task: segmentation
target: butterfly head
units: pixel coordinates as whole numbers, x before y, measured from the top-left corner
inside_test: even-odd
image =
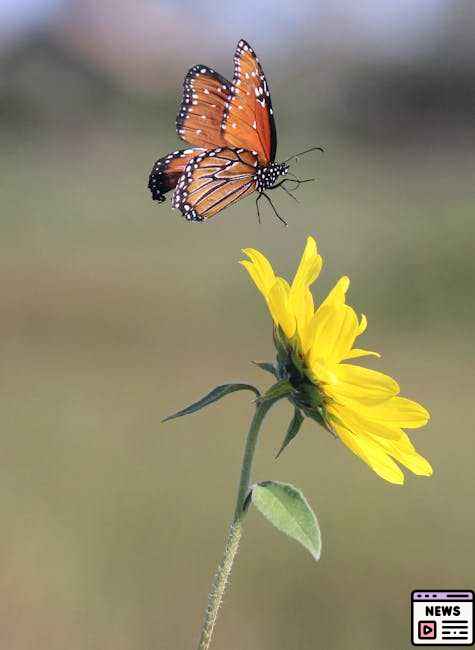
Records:
[[[262,191],[266,189],[271,189],[276,186],[277,180],[279,177],[287,174],[289,170],[288,164],[284,163],[272,163],[265,167],[260,167],[257,171],[257,190]]]
[[[277,166],[279,175],[284,175],[284,176],[288,173],[289,169],[289,165],[288,164],[284,162],[285,163],[277,163]]]

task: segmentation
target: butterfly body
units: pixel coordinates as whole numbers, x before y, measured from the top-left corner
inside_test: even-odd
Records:
[[[256,175],[257,184],[256,189],[260,192],[266,189],[274,189],[277,180],[280,175],[285,176],[289,170],[289,166],[285,163],[272,163],[265,167],[258,168]]]
[[[148,186],[155,201],[164,202],[166,193],[173,190],[172,207],[180,211],[187,221],[205,221],[225,208],[248,195],[257,192],[259,198],[266,196],[265,191],[280,186],[283,181],[277,182],[279,177],[288,174],[288,164],[275,162],[277,144],[276,129],[269,88],[259,60],[248,43],[241,39],[237,46],[234,58],[234,73],[232,83],[207,66],[197,64],[188,71],[183,84],[183,99],[176,121],[177,134],[191,146],[187,149],[176,151],[158,160],[152,168]]]

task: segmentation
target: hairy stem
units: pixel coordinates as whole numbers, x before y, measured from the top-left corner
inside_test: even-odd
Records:
[[[237,552],[242,532],[241,521],[231,523],[225,545],[223,557],[215,573],[211,589],[208,598],[208,605],[205,614],[205,618],[202,629],[198,648],[201,650],[208,650],[210,645],[216,620],[232,567],[235,556]]]
[[[242,533],[242,523],[245,513],[244,507],[249,490],[252,465],[260,428],[266,414],[273,402],[268,401],[257,405],[256,410],[247,435],[235,508],[234,514],[225,543],[223,557],[215,573],[211,589],[208,598],[208,605],[206,610],[199,643],[198,650],[209,650],[214,628],[218,613],[237,551]]]

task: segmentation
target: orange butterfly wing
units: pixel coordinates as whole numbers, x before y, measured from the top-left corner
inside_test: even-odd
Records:
[[[161,202],[165,201],[165,193],[175,188],[186,166],[190,160],[204,152],[203,148],[191,148],[189,149],[176,151],[156,161],[150,173],[148,187],[152,194],[152,199]]]
[[[228,144],[234,147],[242,147],[257,152],[259,164],[265,166],[274,161],[276,152],[277,144],[276,130],[269,88],[263,70],[255,53],[246,41],[240,39],[234,57],[234,73],[230,98],[223,117],[224,138]]]
[[[227,146],[223,136],[222,125],[225,111],[231,95],[231,84],[223,77],[209,67],[201,65],[196,65],[190,69],[185,78],[183,85],[183,100],[176,121],[177,134],[184,140],[192,145],[210,149]]]
[[[257,157],[252,153],[242,148],[223,148],[219,147],[211,151],[204,152],[188,163],[178,183],[173,196],[172,206],[180,211],[188,221],[201,221],[208,219],[245,196],[256,190],[256,168],[258,164]]]

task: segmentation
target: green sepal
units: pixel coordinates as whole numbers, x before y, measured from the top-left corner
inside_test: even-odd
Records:
[[[315,560],[319,560],[321,553],[321,535],[319,525],[315,515],[303,494],[300,490],[289,484],[271,481],[266,481],[252,486],[251,500],[256,507],[276,528],[301,544],[311,553]]]
[[[294,370],[293,374],[295,375],[297,371],[301,378],[305,377],[304,376],[304,364],[302,359],[300,355],[296,350],[292,349],[290,353],[290,357],[292,365]]]
[[[289,378],[294,387],[300,385],[305,378],[305,369],[303,360],[298,352],[287,338],[281,328],[277,326],[273,333],[274,341],[277,353],[277,373],[280,378]]]
[[[318,408],[305,408],[303,409],[306,416],[312,419],[322,426],[326,428],[326,423],[321,409],[317,407]]]
[[[302,424],[304,417],[300,410],[296,406],[294,409],[294,414],[292,419],[287,430],[283,443],[275,457],[277,459],[284,450],[298,433]]]
[[[337,437],[331,423],[333,416],[330,417],[326,410],[324,406],[319,406],[315,408],[308,408],[302,407],[303,410],[306,417],[308,417],[316,422],[331,434],[332,436]]]
[[[333,426],[333,422],[341,426],[346,429],[346,427],[342,421],[336,415],[328,413],[328,411],[322,406],[322,417],[324,421],[324,425],[327,430],[336,438],[338,437]]]
[[[314,384],[308,381],[304,382],[298,387],[297,398],[302,404],[303,407],[313,410],[320,409],[323,405],[323,397]]]
[[[170,421],[169,420],[191,414],[219,400],[229,394],[237,391],[246,390],[251,390],[259,399],[260,395],[260,391],[252,385],[241,383],[235,383],[231,384],[225,384],[217,387],[211,391],[205,396],[196,402],[172,415],[165,418],[162,422]]]
[[[273,333],[274,343],[276,348],[277,354],[277,359],[279,367],[285,367],[288,359],[289,344],[285,335],[280,327],[274,327]]]
[[[261,404],[268,401],[273,401],[287,397],[291,395],[293,391],[293,388],[288,379],[282,379],[271,386],[257,401]]]
[[[278,379],[277,370],[273,363],[268,362],[264,362],[252,361],[252,363],[261,369],[271,374]]]
[[[331,427],[331,423],[332,421],[338,424],[344,428],[346,428],[345,424],[342,421],[339,417],[334,414],[330,414],[325,410],[323,410],[323,415],[327,425]]]

